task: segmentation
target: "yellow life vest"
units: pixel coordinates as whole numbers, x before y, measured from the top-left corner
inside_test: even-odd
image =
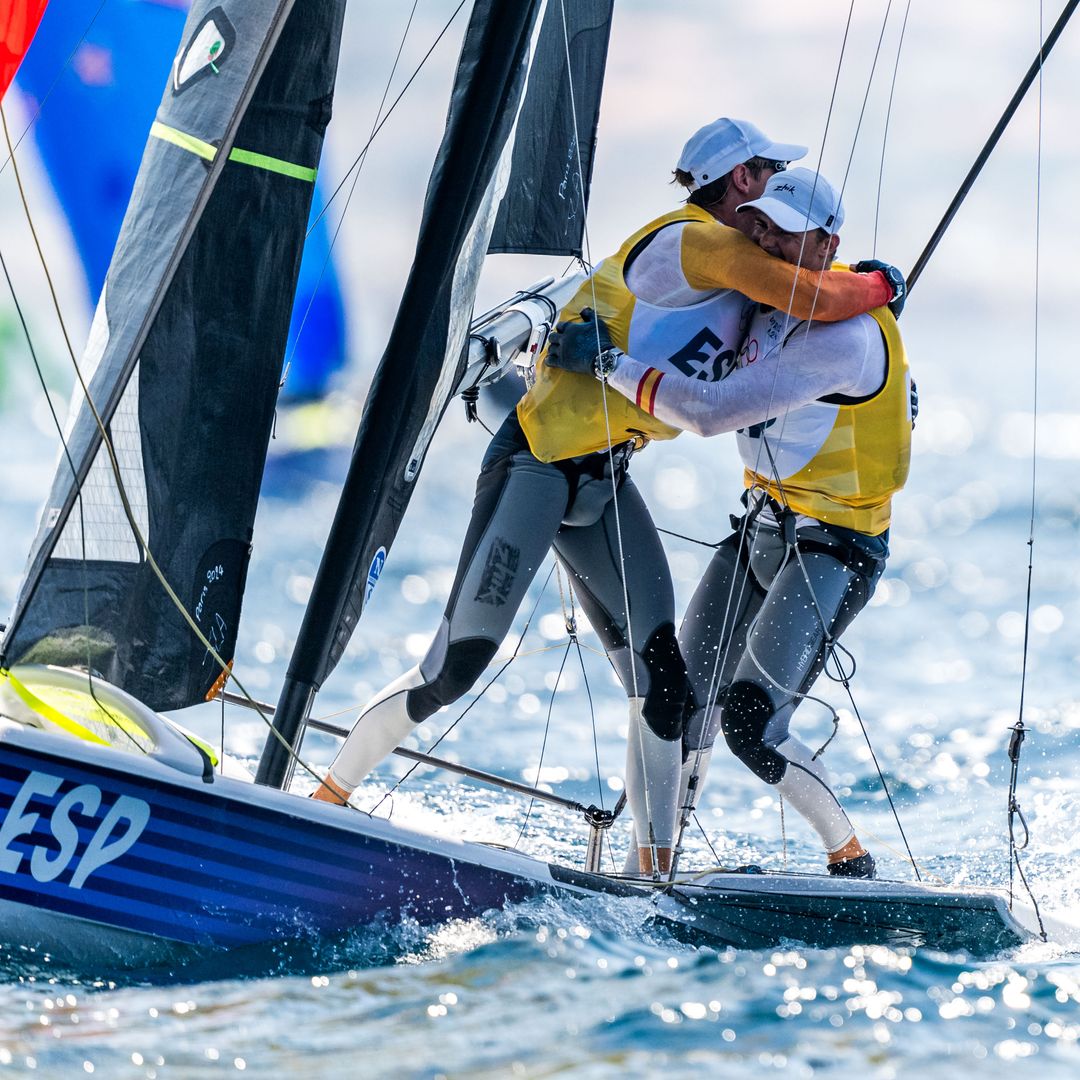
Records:
[[[911,431],[909,367],[895,318],[885,306],[868,312],[882,332],[886,349],[886,377],[883,387],[868,399],[854,403],[837,403],[831,428],[825,425],[820,445],[809,460],[792,475],[779,478],[754,471],[749,461],[768,462],[768,457],[749,453],[762,436],[771,444],[774,458],[781,457],[784,424],[776,424],[777,434],[768,428],[751,439],[741,431],[739,441],[745,464],[745,486],[766,490],[778,502],[797,513],[870,535],[878,535],[890,526],[892,495],[903,487],[909,472]],[[827,402],[816,402],[804,409],[821,409]]]
[[[580,321],[580,310],[591,307],[606,321],[614,343],[625,352],[662,370],[688,374],[687,357],[693,359],[697,378],[719,379],[733,364],[745,323],[747,305],[744,295],[728,288],[707,293],[700,301],[683,307],[664,307],[643,302],[628,287],[623,274],[628,257],[663,228],[685,222],[703,222],[728,230],[698,206],[687,205],[649,223],[626,240],[618,252],[600,264],[561,313],[560,321]],[[549,462],[593,453],[632,439],[642,445],[653,439],[673,439],[681,430],[664,423],[591,376],[547,366],[542,355],[537,362],[535,383],[519,403],[516,411],[532,453],[541,461]]]

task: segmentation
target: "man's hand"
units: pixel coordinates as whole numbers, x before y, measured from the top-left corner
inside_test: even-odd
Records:
[[[904,307],[907,291],[906,281],[901,271],[892,265],[879,260],[872,259],[858,262],[851,269],[857,273],[869,273],[877,271],[882,273],[893,292],[892,300],[888,302],[888,306],[894,317],[898,319]]]
[[[599,353],[614,346],[606,324],[588,307],[581,311],[581,322],[560,322],[549,339],[545,362],[554,367],[581,374],[594,375],[594,363]]]

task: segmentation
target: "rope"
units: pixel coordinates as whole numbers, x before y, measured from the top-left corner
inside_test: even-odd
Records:
[[[633,700],[640,700],[637,676],[637,661],[625,565],[625,556],[618,496],[618,476],[616,471],[607,395],[608,389],[606,381],[601,379],[601,390],[609,466],[611,473],[613,511],[625,614],[627,643],[630,651],[630,670]],[[580,134],[578,128],[572,64],[570,54],[565,0],[560,0],[565,58],[575,145],[575,159],[583,216],[583,236],[585,256],[589,264],[593,264],[585,195],[586,187],[581,152]],[[646,810],[647,843],[650,853],[654,877],[658,877],[658,860],[653,817],[647,784],[642,784],[642,795]],[[593,311],[597,309],[595,278],[590,275],[589,280]],[[596,323],[596,353],[601,351],[599,324]],[[628,738],[633,741],[633,729]]]

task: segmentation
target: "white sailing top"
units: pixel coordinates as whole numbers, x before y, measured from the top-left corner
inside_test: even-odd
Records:
[[[832,394],[861,399],[876,392],[884,382],[887,356],[880,331],[872,317],[864,315],[834,323],[800,323],[775,310],[756,314],[734,370],[719,381],[709,382],[667,374],[655,381],[655,368],[626,355],[609,378],[610,385],[667,424],[707,436],[749,427],[779,417]],[[652,374],[654,378],[651,399],[639,400],[639,388]]]

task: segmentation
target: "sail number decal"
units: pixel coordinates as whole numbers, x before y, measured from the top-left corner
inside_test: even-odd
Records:
[[[150,807],[145,801],[121,794],[100,820],[81,857],[76,857],[81,835],[71,815],[95,819],[102,804],[102,790],[94,784],[80,785],[67,792],[51,809],[43,813],[27,811],[34,799],[54,797],[63,782],[62,777],[33,770],[27,777],[14,797],[0,830],[0,873],[18,874],[28,854],[11,846],[15,841],[30,836],[37,826],[40,818],[44,818],[53,843],[31,847],[29,853],[29,872],[37,882],[52,882],[71,866],[70,888],[81,889],[91,874],[118,858],[131,848],[143,832],[150,818]]]

